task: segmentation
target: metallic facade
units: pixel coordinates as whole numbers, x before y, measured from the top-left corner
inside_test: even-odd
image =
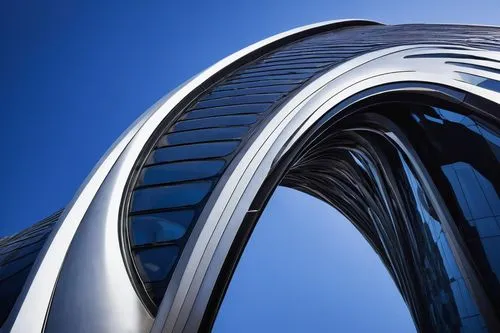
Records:
[[[500,139],[500,29],[492,27],[445,25],[406,25],[388,26],[369,21],[351,20],[321,23],[297,29],[261,41],[222,60],[165,97],[138,119],[103,157],[74,198],[48,230],[53,229],[46,241],[38,240],[41,250],[33,248],[30,263],[6,258],[12,251],[22,258],[21,234],[1,241],[0,277],[23,271],[25,284],[8,306],[3,306],[3,331],[22,332],[112,332],[188,332],[209,330],[239,256],[273,189],[280,184],[309,193],[339,209],[358,228],[381,257],[404,298],[420,331],[457,332],[500,331],[500,218],[499,179]],[[2,277],[0,287],[3,294],[7,279]]]

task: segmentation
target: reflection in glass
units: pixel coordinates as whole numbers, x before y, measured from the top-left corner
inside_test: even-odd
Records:
[[[151,214],[139,215],[131,217],[131,232],[133,245],[139,245],[176,240],[183,237],[194,216],[194,211],[190,210],[184,210],[182,211],[177,211]]]
[[[191,183],[167,186],[138,189],[133,192],[132,205],[131,211],[136,212],[146,210],[150,210],[166,208],[171,208],[192,205],[199,203],[206,195],[212,186],[212,182],[197,182],[195,183]]]
[[[257,121],[257,115],[232,115],[230,116],[212,117],[208,118],[192,120],[180,121],[175,124],[171,132],[204,128],[215,127],[219,127],[241,125],[249,125]]]
[[[499,196],[500,186],[500,137],[498,133],[478,117],[439,108],[426,108],[419,111],[413,111],[412,121],[404,125],[409,127],[417,125],[417,130],[423,131],[424,135],[420,136],[421,150],[427,150],[431,147],[435,154],[425,160],[427,164],[441,171],[433,173],[433,177],[442,185],[446,201],[450,204],[450,208],[456,223],[481,274],[482,278],[491,300],[496,306],[500,307],[500,200]]]
[[[234,89],[230,86],[223,86],[221,89],[215,90],[207,97],[212,98],[218,98],[231,96],[238,95],[247,95],[263,93],[285,93],[290,91],[294,89],[297,85],[278,85],[263,87],[258,87],[238,89]]]
[[[203,100],[197,103],[195,108],[204,108],[221,106],[228,105],[235,105],[255,103],[265,103],[274,102],[284,95],[282,94],[258,94],[256,95],[248,95],[234,96],[230,98],[226,98]]]
[[[165,136],[160,140],[159,145],[162,146],[172,145],[193,143],[210,141],[223,140],[239,139],[247,133],[249,127],[228,127],[226,128],[215,128],[195,130],[183,132],[178,132],[169,134]]]
[[[271,104],[272,103],[252,103],[254,104],[238,105],[226,106],[210,108],[194,110],[187,113],[186,114],[183,119],[194,119],[210,117],[229,115],[242,114],[252,114],[261,113],[267,111]]]
[[[148,163],[149,164],[178,161],[182,160],[199,159],[217,157],[222,157],[227,155],[234,151],[234,150],[238,145],[240,141],[230,141],[228,142],[217,142],[194,144],[190,145],[160,148],[153,151],[149,158]]]
[[[454,332],[482,332],[486,330],[486,321],[481,312],[489,298],[493,304],[499,301],[497,295],[500,258],[498,214],[500,209],[498,192],[500,175],[497,154],[499,140],[493,129],[471,115],[419,105],[389,103],[366,110],[360,115],[355,115],[321,133],[303,151],[283,181],[283,185],[309,193],[330,203],[351,220],[372,244],[393,276],[414,317],[417,326],[421,331]],[[472,254],[473,264],[482,271],[472,283],[470,277],[477,273],[462,264],[468,260],[467,251]],[[431,189],[442,196],[447,206],[441,205],[438,215],[436,208],[441,199],[430,200]],[[415,151],[423,165],[410,163],[406,153]],[[488,294],[482,298],[472,292],[472,288],[483,288]],[[430,178],[416,172],[417,168],[426,168]],[[387,133],[401,138],[397,145]],[[411,142],[416,147],[400,148],[406,142]],[[453,230],[455,224],[459,231],[449,234],[444,230]],[[447,210],[454,217],[450,220],[443,212]]]
[[[170,271],[177,258],[178,252],[178,246],[164,246],[162,247],[158,247],[141,250],[136,251],[136,256],[138,260],[136,262],[140,264],[139,270],[143,281],[148,282],[159,281],[165,279]]]
[[[222,169],[225,163],[223,160],[209,160],[207,161],[196,161],[182,162],[166,164],[162,164],[143,168],[137,182],[137,186],[157,184],[161,184],[180,181],[201,179],[213,176],[219,173]]]

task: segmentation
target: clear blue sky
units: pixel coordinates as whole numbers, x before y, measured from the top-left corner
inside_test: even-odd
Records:
[[[425,22],[443,22],[500,24],[498,0],[471,1],[453,0],[393,1],[350,0],[346,1],[278,1],[264,0],[242,1],[83,1],[18,1],[3,1],[0,5],[0,114],[1,118],[0,145],[2,184],[0,188],[3,220],[0,224],[0,236],[11,234],[46,216],[67,203],[91,169],[108,147],[135,118],[162,96],[190,77],[227,55],[263,38],[294,27],[319,21],[344,18],[367,18],[386,23]],[[323,208],[311,213],[320,220],[334,213]],[[362,243],[346,236],[337,238],[345,245]],[[332,263],[342,259],[329,247]],[[401,306],[400,302],[392,302],[387,308]],[[292,216],[280,216],[284,221]],[[358,260],[372,261],[367,257]],[[279,198],[273,201],[278,206]]]
[[[327,332],[392,333],[415,332],[415,327],[400,294],[379,258],[357,230],[339,212],[317,199],[294,190],[280,187],[274,194],[255,229],[235,272],[214,326],[214,333],[297,332]]]

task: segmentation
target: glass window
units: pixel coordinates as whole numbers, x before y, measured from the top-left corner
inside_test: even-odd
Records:
[[[20,245],[17,249],[0,255],[0,264],[4,265],[9,262],[17,259],[34,252],[38,252],[43,245],[46,239],[46,235],[45,235],[39,240],[35,242],[28,242],[21,244],[17,244]]]
[[[182,132],[172,133],[165,136],[161,139],[159,145],[163,146],[172,145],[194,143],[219,140],[224,140],[239,139],[247,133],[249,127],[229,127],[227,128],[217,128],[205,129]]]
[[[219,173],[224,166],[225,162],[222,160],[212,160],[210,161],[191,161],[157,165],[143,168],[137,182],[137,186],[146,185],[163,184],[172,182],[201,179],[213,176]]]
[[[143,250],[137,250],[135,255],[137,259],[136,262],[140,266],[138,268],[142,278],[145,282],[159,281],[165,279],[171,270],[177,258],[179,250],[177,246],[164,246],[162,247],[156,247]]]
[[[132,241],[133,245],[139,245],[176,240],[183,237],[186,231],[194,217],[194,210],[184,210],[182,211],[178,211],[141,215],[131,217],[131,227]]]
[[[194,110],[187,113],[184,117],[184,119],[193,119],[209,117],[228,115],[241,114],[245,114],[260,113],[268,110],[271,105],[270,103],[252,103],[254,104],[239,105],[225,106]]]
[[[217,87],[214,91],[218,91],[230,89],[236,89],[259,88],[270,87],[274,86],[293,85],[298,86],[304,80],[274,80],[270,82],[262,81],[249,82],[241,83],[226,83]]]
[[[299,62],[291,63],[287,62],[285,63],[270,64],[262,63],[256,66],[252,66],[252,68],[245,71],[247,73],[251,73],[260,72],[268,70],[282,70],[311,69],[315,69],[317,70],[322,67],[326,65],[331,64],[331,62],[325,62],[303,63]]]
[[[276,81],[293,80],[304,80],[309,78],[312,75],[308,73],[306,74],[296,74],[268,75],[264,74],[252,76],[242,76],[234,78],[228,81],[228,83],[241,83],[257,81],[260,82],[276,80]]]
[[[274,102],[284,95],[282,94],[260,94],[256,95],[248,95],[236,96],[229,98],[213,99],[207,100],[203,100],[197,103],[195,107],[200,108],[215,107],[227,105],[237,105],[255,103],[261,103]]]
[[[0,267],[0,282],[5,279],[6,279],[20,271],[26,267],[32,265],[38,254],[38,250],[37,252],[31,253],[12,261],[6,263],[2,263]]]
[[[240,141],[230,141],[228,142],[216,142],[195,144],[183,146],[169,147],[160,148],[153,151],[148,160],[148,164],[186,160],[220,157],[226,156],[234,151],[238,145]]]
[[[255,123],[257,120],[257,116],[252,114],[248,115],[234,115],[217,117],[213,117],[201,119],[181,121],[177,122],[173,127],[172,132],[178,131],[198,129],[212,127],[234,126],[237,125],[249,125]]]
[[[233,77],[240,78],[265,77],[279,77],[283,76],[287,77],[291,76],[295,78],[305,78],[309,77],[319,69],[315,68],[294,68],[286,69],[266,68],[262,68],[258,70],[246,71],[242,72]]]
[[[29,245],[33,243],[35,243],[45,238],[47,234],[47,232],[39,234],[31,235],[31,237],[27,238],[20,238],[20,239],[16,237],[15,241],[13,240],[7,244],[2,246],[0,249],[0,255],[7,254],[14,251],[18,250],[18,249]]]
[[[21,292],[25,282],[29,274],[31,269],[31,265],[25,267],[21,270],[16,272],[16,274],[10,276],[10,277],[0,281],[0,327],[4,323],[8,316],[18,297]]]
[[[298,86],[296,85],[277,85],[264,87],[244,88],[245,89],[232,88],[229,84],[228,86],[224,86],[219,90],[215,90],[207,97],[212,98],[218,98],[231,96],[238,95],[248,95],[266,93],[281,93],[288,92],[292,90]]]
[[[192,205],[199,203],[206,195],[209,191],[213,183],[206,181],[208,182],[198,182],[167,186],[147,188],[135,190],[133,193],[131,212],[136,212],[145,210],[149,210],[178,207]]]
[[[0,328],[8,316],[25,283],[32,266],[44,244],[54,225],[58,219],[62,211],[60,211],[22,231],[17,234],[0,240]]]

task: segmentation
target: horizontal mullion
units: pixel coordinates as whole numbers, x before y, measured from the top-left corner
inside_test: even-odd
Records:
[[[51,228],[50,230],[43,232],[39,232],[27,235],[25,237],[16,239],[7,243],[3,244],[2,247],[9,247],[15,244],[16,244],[31,240],[32,239],[38,237],[43,237],[49,234],[52,230]]]
[[[198,210],[197,209],[200,204],[204,202],[204,200],[200,201],[202,202],[196,204],[172,207],[160,208],[154,209],[150,209],[138,211],[132,212],[134,211],[129,211],[128,215],[129,217],[133,217],[147,215],[158,214],[165,213],[182,211],[187,210],[192,210],[196,212]]]
[[[241,127],[245,127],[249,128],[251,127],[253,123],[249,124],[239,124],[225,125],[223,124],[219,125],[205,126],[207,127],[192,128],[180,130],[172,130],[165,134],[166,135],[177,133],[183,133],[208,129],[206,130],[217,129],[230,128]],[[216,117],[211,117],[214,118],[218,118]],[[199,119],[195,119],[193,120],[197,120]]]
[[[1,255],[6,257],[5,258],[1,263],[1,265],[0,267],[3,267],[15,261],[20,260],[21,260],[27,256],[40,252],[40,251],[43,246],[43,244],[38,247],[34,249],[33,249],[29,252],[23,254],[19,256],[13,256],[9,258],[8,259],[9,255]],[[35,242],[34,244],[38,243],[39,242]]]
[[[195,129],[181,132],[169,133],[160,138],[158,145],[167,146],[188,143],[198,143],[216,140],[221,140],[240,139],[248,133],[249,126],[231,126],[233,127],[228,127],[223,130],[221,129],[209,128]]]
[[[185,120],[179,121],[173,125],[170,129],[168,133],[173,133],[206,128],[216,128],[236,126],[250,126],[257,122],[259,118],[257,114],[253,115],[228,115],[216,117],[209,117],[205,119],[199,119]]]
[[[298,87],[297,85],[286,85],[286,87],[278,86],[263,87],[253,88],[242,88],[238,89],[222,90],[214,92],[207,96],[209,101],[211,96],[213,99],[225,97],[249,96],[273,93],[289,94],[288,93]],[[272,88],[274,87],[281,87],[279,88]]]
[[[197,144],[214,143],[230,142],[241,141],[241,139],[220,139],[218,140],[213,140],[200,142],[186,143],[175,144],[171,144],[159,146],[158,145],[156,149],[170,148],[186,146]]]
[[[294,80],[298,80],[302,81],[299,83],[301,83],[308,79],[310,76],[301,77],[279,76],[262,76],[264,77],[241,79],[236,79],[227,81],[227,83],[237,84],[238,83],[258,83],[263,84],[261,83],[282,82],[293,82]]]
[[[281,89],[277,87],[285,87],[287,86],[297,88],[303,81],[298,79],[297,81],[281,83],[283,82],[260,83],[262,84],[256,83],[251,83],[247,84],[243,83],[236,83],[232,84],[228,83],[216,87],[216,89],[212,90],[211,94],[222,92],[238,90],[250,89],[254,89],[254,91],[263,90],[267,88],[272,89]]]
[[[231,157],[230,156],[234,153],[232,152],[221,156],[208,157],[196,158],[191,158],[179,160],[154,162],[156,163],[154,163],[144,164],[143,168],[153,167],[157,166],[173,164],[189,162],[197,162],[212,161],[216,160],[223,161],[227,164],[231,159]]]
[[[343,61],[347,58],[345,57],[332,56],[322,57],[314,55],[310,55],[303,57],[294,57],[287,59],[272,59],[266,60],[262,63],[269,64],[286,64],[307,63],[307,62],[311,63],[315,63],[320,62],[325,63],[326,66],[329,63],[334,63]]]
[[[134,186],[134,191],[139,190],[141,190],[153,188],[166,187],[179,185],[183,185],[193,183],[197,183],[206,181],[210,181],[214,180],[215,181],[219,179],[221,174],[224,170],[225,166],[221,169],[221,171],[214,175],[206,177],[189,179],[184,180],[172,181],[160,183],[149,184],[139,185],[135,187]]]
[[[203,99],[199,100],[197,104],[192,109],[197,109],[217,107],[235,105],[249,104],[258,103],[273,103],[281,98],[284,94],[276,93],[270,93],[266,94],[249,95],[237,96],[228,96],[217,98],[207,99]]]
[[[206,110],[210,109],[211,110],[227,108],[236,108],[240,106],[265,106],[263,105],[269,106],[273,104],[273,102],[263,102],[259,103],[255,102],[257,103],[239,103],[224,105],[214,106],[198,107],[196,106],[191,109],[184,114],[187,114],[196,111]]]
[[[167,241],[161,241],[152,243],[148,243],[137,245],[132,245],[131,247],[132,251],[141,251],[160,247],[175,246],[179,247],[185,242],[179,242],[179,240],[182,240],[182,236],[181,238],[173,240]]]
[[[324,62],[319,62],[299,63],[301,62],[295,63],[287,63],[283,64],[277,63],[263,63],[257,66],[253,66],[244,72],[250,73],[250,72],[254,73],[269,70],[285,70],[289,69],[291,70],[302,69],[306,69],[311,70],[320,68],[329,63],[328,60]]]
[[[228,107],[220,108],[210,108],[194,110],[187,113],[183,115],[182,120],[200,119],[212,117],[231,115],[255,114],[259,114],[268,111],[274,103],[270,103],[263,106],[250,105],[246,104],[244,108],[243,105],[237,105]]]
[[[277,80],[306,80],[316,73],[314,71],[313,73],[301,74],[289,74],[291,73],[285,74],[263,75],[247,77],[238,77],[232,78],[226,82],[231,83],[242,83],[259,82],[263,82]]]
[[[287,86],[285,85],[293,86],[291,85],[297,86],[304,82],[304,80],[280,80],[267,82],[260,80],[259,81],[247,83],[225,83],[220,85],[212,91],[215,92],[242,89],[257,88],[261,88],[281,86]]]
[[[357,50],[338,49],[336,50],[316,52],[293,52],[278,54],[271,56],[266,59],[284,59],[301,58],[309,56],[324,57],[340,57],[338,58],[344,57],[348,55],[359,53],[361,51]]]
[[[333,47],[329,50],[315,51],[296,51],[284,52],[271,55],[266,59],[288,58],[308,56],[313,55],[325,57],[328,56],[345,57],[346,55],[358,53],[362,52],[366,52],[366,50],[370,50],[370,48],[364,48],[342,47]]]
[[[282,69],[278,68],[265,69],[267,68],[256,70],[247,70],[236,73],[230,77],[232,78],[239,77],[256,77],[266,75],[277,75],[300,74],[308,74],[313,73],[318,70],[318,67],[314,67],[304,68],[296,67],[298,68],[286,68]]]
[[[36,244],[43,241],[46,241],[48,235],[46,234],[39,237],[41,238],[37,240],[32,242],[25,242],[22,246],[14,247],[7,246],[3,247],[2,248],[1,250],[4,250],[6,247],[7,249],[7,250],[3,252],[0,252],[0,256],[5,256],[9,254],[18,250],[23,249],[34,244]]]

